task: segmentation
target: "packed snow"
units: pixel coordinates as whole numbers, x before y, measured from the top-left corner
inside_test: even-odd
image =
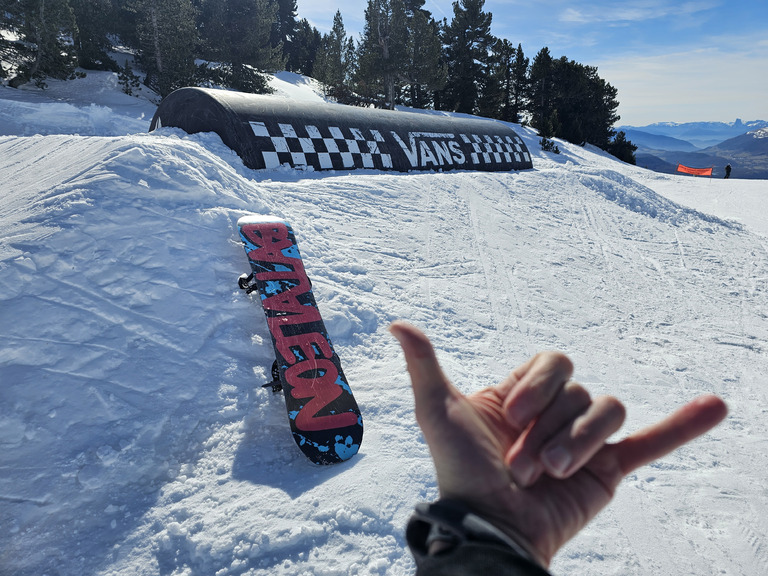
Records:
[[[730,405],[730,417],[711,433],[625,479],[614,502],[554,559],[553,574],[628,575],[756,575],[768,573],[768,393],[768,187],[765,181],[723,180],[657,174],[619,162],[597,150],[557,141],[561,155],[542,152],[532,129],[515,126],[534,157],[534,170],[506,173],[431,173],[252,171],[213,134],[188,135],[173,128],[147,133],[156,102],[122,94],[113,74],[90,72],[85,79],[50,83],[49,90],[0,88],[0,545],[2,576],[208,576],[409,575],[415,570],[402,531],[414,504],[438,496],[431,460],[413,416],[412,398],[402,356],[386,327],[395,319],[408,319],[432,336],[445,370],[465,393],[493,384],[539,349],[561,349],[574,358],[577,378],[595,394],[612,393],[626,402],[629,420],[617,438],[653,422],[700,393],[719,393]],[[366,429],[360,453],[345,464],[323,467],[309,464],[291,439],[282,397],[264,388],[274,356],[259,301],[237,289],[236,279],[248,266],[234,223],[247,213],[275,215],[292,223],[322,313],[364,417]],[[316,86],[299,76],[283,75],[274,81],[280,97],[319,99]]]

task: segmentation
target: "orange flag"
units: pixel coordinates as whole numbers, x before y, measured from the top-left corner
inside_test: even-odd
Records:
[[[712,176],[713,168],[693,168],[678,164],[677,171],[680,172],[700,176]]]

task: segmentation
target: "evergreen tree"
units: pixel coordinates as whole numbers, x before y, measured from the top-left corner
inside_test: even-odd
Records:
[[[207,81],[225,85],[242,91],[260,93],[269,91],[268,83],[262,72],[283,69],[285,61],[282,55],[282,43],[272,45],[272,30],[278,18],[278,3],[274,0],[201,0],[200,30],[203,42],[203,57],[218,64],[203,69],[203,76]]]
[[[72,6],[77,25],[74,41],[79,66],[88,69],[118,71],[118,64],[107,54],[113,46],[108,36],[116,31],[113,27],[116,17],[116,12],[112,0],[69,0]]]
[[[405,8],[407,31],[406,50],[403,73],[408,88],[403,101],[413,108],[427,108],[433,105],[433,92],[444,89],[447,79],[447,73],[442,60],[442,45],[439,25],[428,11],[422,8],[426,0],[406,0],[404,4]]]
[[[363,96],[383,107],[394,108],[398,96],[399,88],[404,78],[403,71],[406,66],[407,34],[405,7],[402,0],[368,0],[368,5],[365,11],[365,26],[358,52],[358,68],[356,78],[357,91]]]
[[[76,66],[76,54],[73,44],[68,39],[76,34],[76,24],[73,11],[68,0],[19,0],[7,6],[7,18],[19,35],[21,41],[14,44],[18,58],[17,76],[11,79],[10,84],[15,87],[32,80],[44,87],[44,77],[50,77],[62,79],[69,77],[73,73]]]
[[[619,131],[615,136],[606,149],[606,151],[624,162],[634,165],[636,164],[636,160],[635,151],[637,150],[637,146],[630,141],[626,139],[626,133],[623,131]]]
[[[294,38],[289,47],[286,66],[288,70],[309,76],[313,76],[313,71],[315,62],[322,40],[322,36],[317,29],[312,26],[305,18],[297,22]]]
[[[483,82],[490,70],[490,54],[494,39],[490,31],[492,15],[483,11],[484,0],[459,0],[453,3],[454,18],[444,31],[443,40],[445,47],[445,55],[448,71],[448,83],[441,96],[441,107],[459,112],[473,113],[477,111],[483,87]]]
[[[296,40],[296,36],[298,23],[296,18],[297,16],[297,4],[296,0],[277,0],[277,8],[276,19],[272,26],[271,35],[271,43],[273,47],[281,46],[282,50],[283,62],[287,62]]]
[[[532,125],[538,129],[543,138],[558,137],[579,144],[590,143],[607,150],[616,135],[612,127],[620,119],[616,112],[618,107],[617,90],[598,75],[597,68],[581,64],[563,57],[553,61],[546,47],[537,54],[531,67],[530,80],[530,108]],[[614,144],[617,149],[624,149],[625,145],[620,139]]]
[[[584,144],[588,142],[605,150],[614,134],[612,127],[619,118],[616,112],[618,105],[616,89],[599,77],[597,68],[584,65],[562,57],[553,62],[553,74],[555,85],[555,93],[554,104],[560,123],[557,136],[577,144]]]
[[[138,14],[135,5],[136,0],[112,0],[112,11],[114,15],[113,20],[109,27],[111,33],[118,37],[121,45],[128,47],[138,52],[140,49],[140,44],[138,30]]]
[[[0,34],[0,60],[5,64],[0,66],[0,78],[5,78],[10,75],[15,73],[20,61],[23,59],[25,50],[23,44],[10,38],[6,38],[6,34]],[[0,0],[0,14],[3,14],[3,25],[7,33],[20,34],[20,28],[23,21],[20,11],[20,4],[15,0]]]
[[[519,44],[515,51],[515,57],[512,66],[512,88],[509,112],[510,121],[516,123],[521,123],[523,120],[523,114],[526,108],[530,91],[530,83],[528,75],[529,71],[529,60],[525,55],[521,44]]]
[[[341,13],[337,11],[335,15],[331,32],[323,35],[315,63],[314,70],[315,78],[325,85],[326,95],[334,97],[339,103],[351,103],[354,99],[351,88],[351,84],[355,71],[355,46],[352,37],[347,37]]]
[[[194,73],[194,50],[197,38],[193,8],[189,0],[136,0],[134,7],[137,13],[137,28],[140,46],[140,55],[139,59],[146,74],[145,84],[164,97],[174,90],[193,83]]]
[[[555,111],[555,81],[553,67],[553,61],[548,48],[544,47],[537,53],[530,68],[529,85],[530,92],[529,109],[531,116],[531,125],[538,130],[543,137],[548,138],[555,135],[557,122],[557,115]]]
[[[481,116],[501,119],[509,122],[509,113],[512,85],[512,65],[514,54],[514,48],[508,40],[497,39],[493,44],[488,67],[480,82],[481,89],[479,94],[477,106],[477,114]]]
[[[583,72],[587,79],[587,88],[584,113],[589,120],[584,126],[584,140],[601,148],[607,150],[616,134],[612,127],[621,119],[617,112],[619,104],[618,97],[618,90],[598,75],[598,68],[589,66],[583,66]]]

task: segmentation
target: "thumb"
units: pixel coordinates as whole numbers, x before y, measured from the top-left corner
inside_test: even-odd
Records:
[[[450,383],[440,367],[431,343],[427,336],[413,326],[405,322],[397,321],[391,325],[389,329],[391,333],[399,342],[403,350],[407,366],[411,379],[415,402],[415,407],[417,418],[442,413],[445,409],[446,401],[449,397],[460,394]]]

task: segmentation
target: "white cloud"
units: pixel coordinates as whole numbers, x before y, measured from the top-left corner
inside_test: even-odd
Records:
[[[620,2],[590,2],[588,6],[579,8],[567,7],[559,16],[560,22],[579,24],[626,24],[673,17],[678,18],[688,18],[719,6],[722,2],[715,0],[708,1],[686,2],[682,4],[671,3],[666,0],[635,0]]]
[[[768,53],[756,54],[725,52],[715,48],[651,56],[636,56],[604,61],[598,65],[600,75],[619,90],[618,99],[620,103],[621,124],[642,125],[662,121],[734,121],[737,117],[745,119],[768,119],[768,107],[765,96],[768,92],[768,77],[763,73],[768,67]]]

